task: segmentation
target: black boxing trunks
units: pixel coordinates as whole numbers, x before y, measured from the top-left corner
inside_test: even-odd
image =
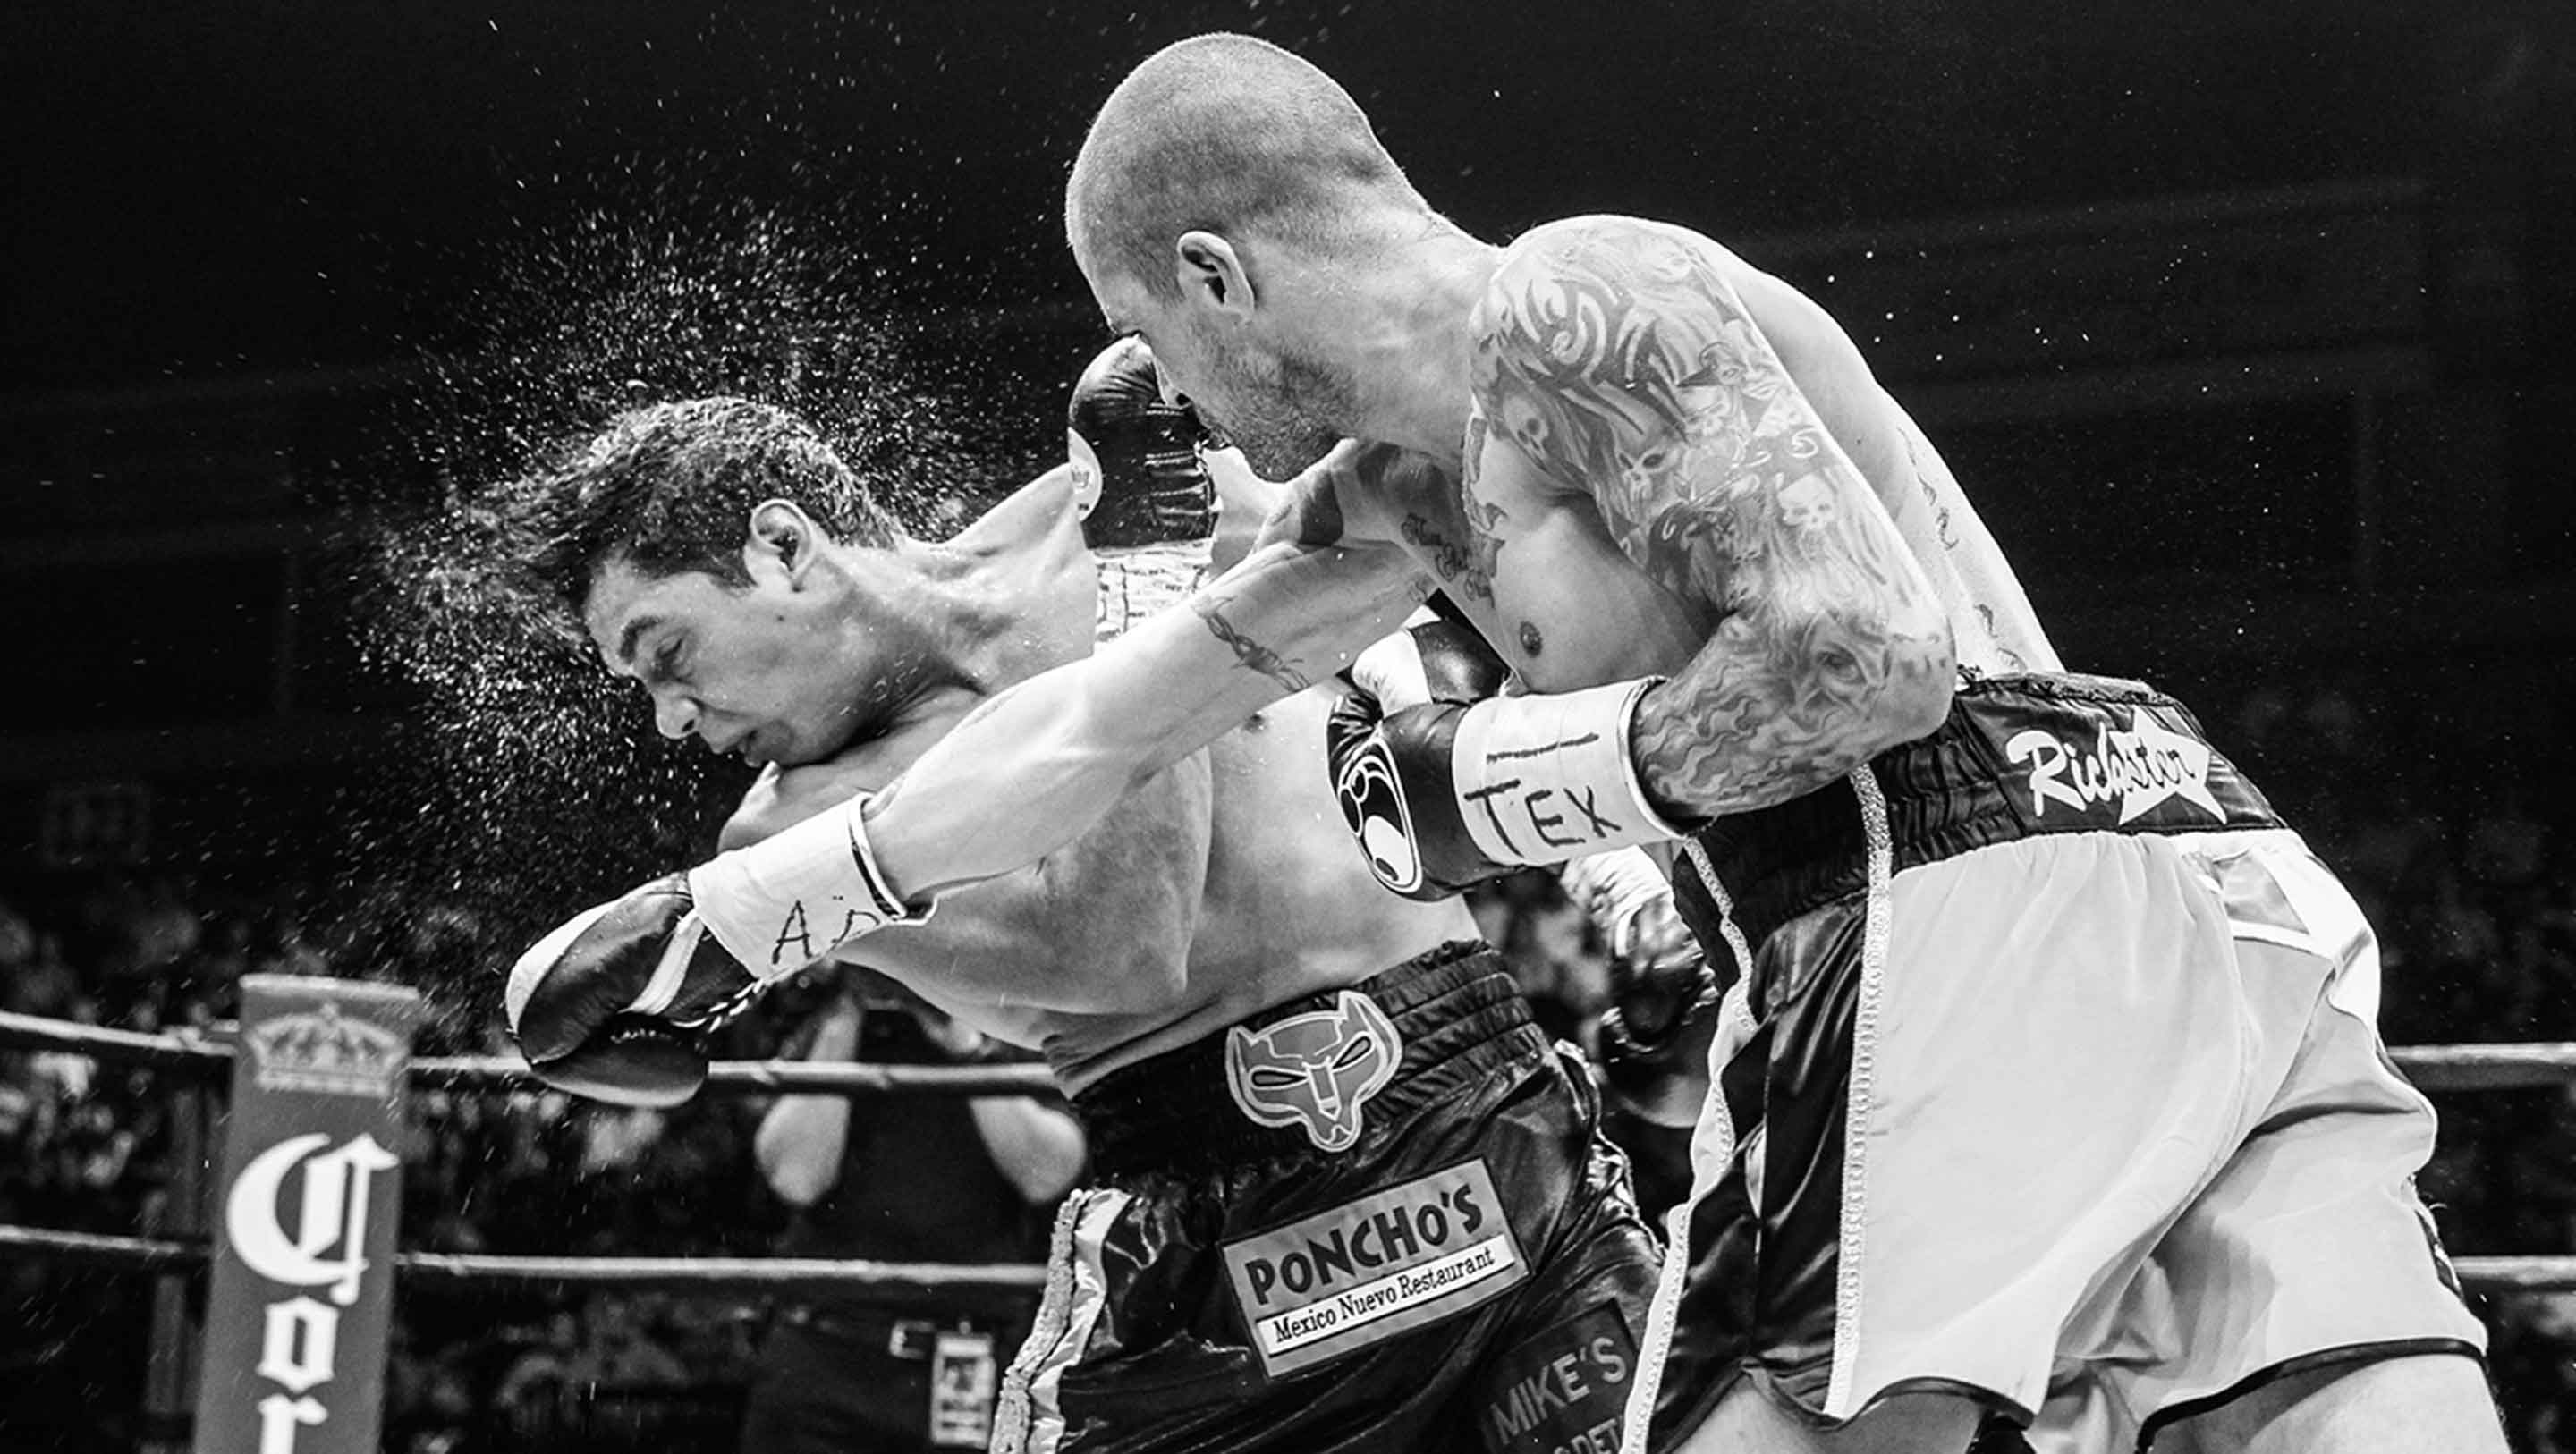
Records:
[[[1037,1326],[1005,1377],[995,1451],[1488,1451],[1493,1454],[1613,1454],[1659,1249],[1633,1208],[1620,1155],[1596,1133],[1598,1106],[1583,1063],[1547,1043],[1496,956],[1479,944],[1440,949],[1356,985],[1279,1005],[1223,1032],[1106,1076],[1073,1101],[1091,1141],[1093,1178],[1060,1211]]]
[[[1695,1140],[1692,1199],[1669,1220],[1675,1245],[1649,1329],[1640,1448],[1670,1449],[1739,1382],[1821,1424],[1839,1424],[1895,1391],[1948,1391],[2086,1448],[2141,1447],[2161,1428],[2296,1365],[2484,1347],[2411,1181],[2433,1145],[2431,1107],[2390,1068],[2376,1032],[2377,945],[2354,902],[2176,702],[2140,684],[2094,677],[1970,678],[1941,728],[1829,788],[1703,832],[1676,892],[1696,931],[1748,967],[1721,1009],[1710,1096]]]

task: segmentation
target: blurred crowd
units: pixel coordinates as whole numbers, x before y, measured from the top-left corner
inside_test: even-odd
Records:
[[[2576,891],[2566,775],[2528,768],[2512,726],[2480,739],[2454,721],[2397,710],[2366,683],[2320,676],[2205,707],[2203,718],[2359,895],[2383,938],[2387,986],[2382,1023],[2391,1044],[2576,1040]],[[388,1372],[386,1449],[419,1453],[640,1447],[654,1441],[726,1448],[770,1304],[753,1296],[461,1290],[422,1286],[402,1294]],[[749,1168],[758,1100],[710,1095],[668,1113],[601,1109],[546,1092],[430,1092],[417,1096],[404,1174],[403,1246],[439,1252],[602,1255],[760,1254],[775,1244],[790,1215]],[[0,1009],[85,1024],[206,1034],[230,1017],[245,972],[389,975],[428,987],[438,1009],[422,1053],[497,1053],[488,934],[461,910],[426,908],[394,940],[319,927],[292,889],[245,890],[176,876],[95,872],[0,882]],[[188,1080],[63,1052],[0,1051],[0,1221],[95,1232],[184,1231],[193,1226],[182,1160],[203,1137],[182,1095]],[[146,1436],[139,1355],[152,1338],[152,1282],[20,1257],[0,1266],[0,1443],[22,1448],[125,1449]],[[2576,1253],[2576,1089],[2443,1095],[2444,1140],[2421,1184],[2455,1253]],[[1474,907],[1555,1032],[1588,1045],[1610,992],[1600,941],[1546,875],[1528,875],[1479,890]],[[2485,1299],[2516,1445],[2532,1454],[2576,1454],[2576,1294]],[[790,986],[727,1031],[726,1056],[766,1057],[824,986]]]
[[[677,1435],[700,1447],[727,1447],[761,1331],[762,1305],[735,1295],[599,1294],[584,1296],[423,1286],[401,1297],[387,1364],[387,1450],[623,1449]],[[415,1094],[404,1154],[402,1246],[445,1253],[615,1255],[623,1253],[760,1254],[785,1227],[786,1213],[746,1172],[756,1107],[710,1096],[668,1114],[593,1107],[552,1092],[432,1090]],[[53,874],[0,898],[0,1010],[116,1029],[213,1035],[236,1014],[240,980],[249,973],[392,976],[428,989],[434,1013],[415,1043],[418,1054],[504,1053],[489,1003],[459,991],[452,955],[477,953],[477,927],[454,909],[422,912],[388,964],[382,935],[313,925],[292,887],[237,893],[171,875]],[[0,1051],[0,1222],[101,1234],[202,1235],[206,1169],[191,1177],[190,1157],[212,1154],[206,1108],[222,1094],[219,1079],[141,1069],[72,1051]],[[153,1280],[19,1257],[0,1268],[0,1448],[130,1450],[154,1436],[139,1354],[155,1341]],[[761,1014],[734,1026],[728,1056],[773,1053],[779,1014]],[[797,1009],[793,991],[774,997],[780,1015]]]

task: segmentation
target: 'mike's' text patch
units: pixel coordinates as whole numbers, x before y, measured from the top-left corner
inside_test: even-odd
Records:
[[[1335,1357],[1489,1301],[1526,1279],[1529,1274],[1482,1160],[1472,1160],[1222,1247],[1231,1285],[1264,1373],[1274,1377]]]
[[[1605,1302],[1514,1348],[1500,1358],[1485,1389],[1479,1415],[1488,1448],[1507,1454],[1618,1454],[1620,1427],[1637,1362],[1633,1337],[1615,1304]]]

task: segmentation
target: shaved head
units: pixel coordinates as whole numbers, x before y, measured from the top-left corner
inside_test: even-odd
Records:
[[[1310,249],[1329,249],[1356,239],[1387,217],[1437,218],[1386,151],[1354,99],[1320,69],[1274,45],[1245,36],[1217,33],[1173,44],[1140,64],[1106,100],[1085,140],[1068,182],[1065,226],[1079,264],[1097,280],[1103,271],[1132,277],[1163,301],[1178,298],[1173,255],[1175,238],[1195,228],[1234,240],[1256,235]]]

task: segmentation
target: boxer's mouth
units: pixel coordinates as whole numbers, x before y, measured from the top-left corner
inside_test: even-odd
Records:
[[[757,730],[743,734],[728,741],[719,742],[711,739],[705,741],[705,745],[711,754],[718,756],[734,756],[756,768],[764,765],[765,759],[759,751]]]

